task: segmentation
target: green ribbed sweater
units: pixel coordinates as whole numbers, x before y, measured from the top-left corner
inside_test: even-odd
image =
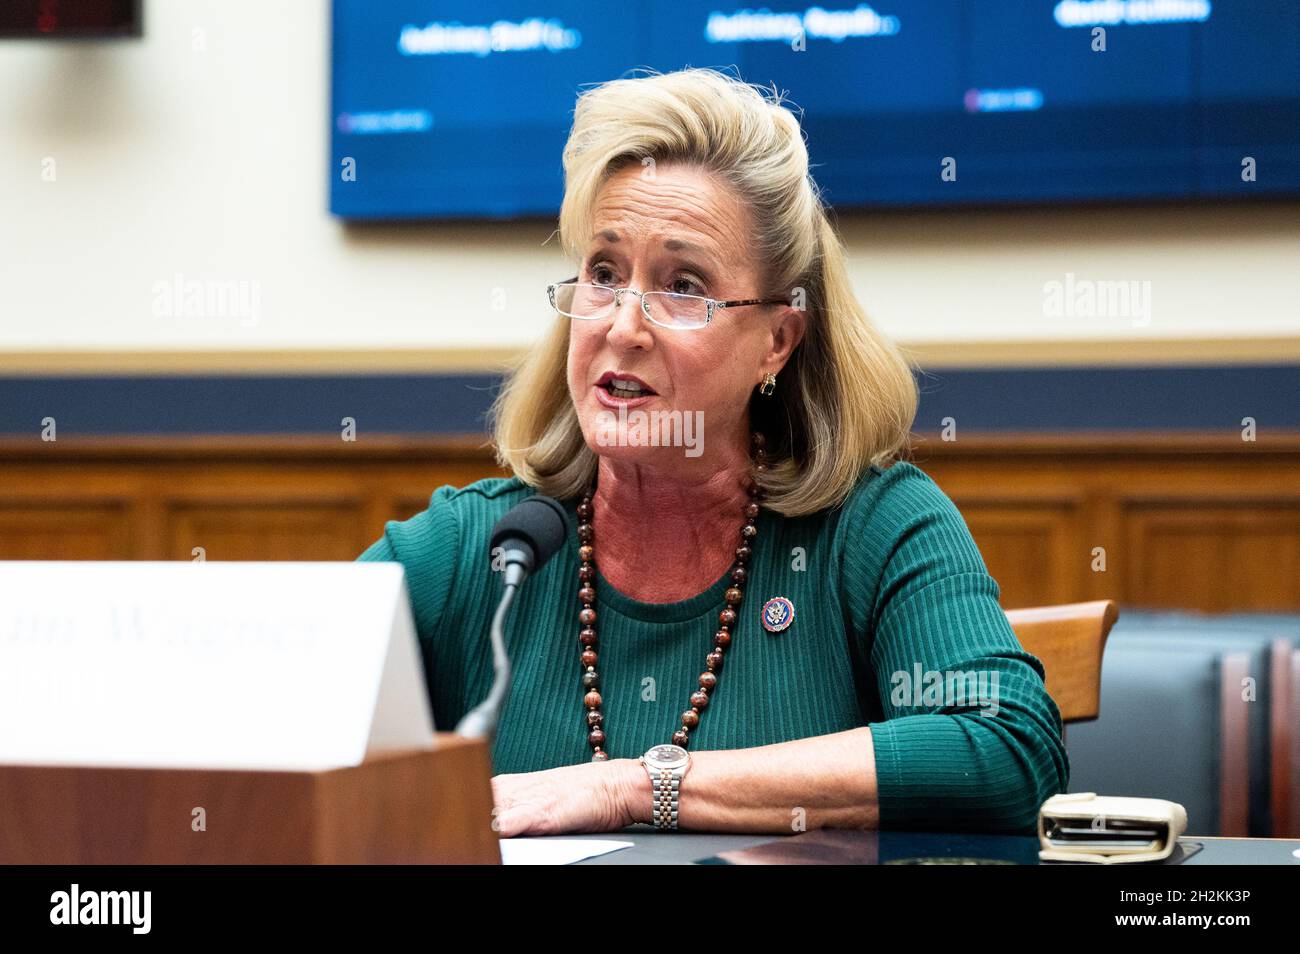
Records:
[[[882,828],[1033,832],[1040,803],[1067,787],[1068,769],[1058,709],[1045,690],[1041,662],[1020,647],[998,602],[999,593],[957,508],[928,476],[909,462],[866,470],[844,506],[797,519],[762,510],[739,622],[713,697],[691,737],[691,750],[744,748],[840,731],[864,725],[872,728]],[[490,478],[459,489],[445,485],[433,492],[428,509],[406,521],[393,521],[359,559],[403,563],[422,652],[435,725],[447,731],[489,692],[493,672],[488,628],[502,588],[489,560],[489,537],[496,520],[534,490],[516,478]],[[566,546],[522,586],[505,627],[514,676],[491,755],[497,773],[528,772],[590,759],[578,657],[576,500],[563,501],[570,525]],[[709,652],[730,574],[693,598],[663,605],[637,601],[615,590],[597,570],[597,603],[602,703],[610,757],[637,758],[653,745],[670,742]],[[760,609],[773,596],[788,596],[797,612],[784,632],[770,633],[761,626]],[[957,672],[982,674],[982,684],[942,675]]]

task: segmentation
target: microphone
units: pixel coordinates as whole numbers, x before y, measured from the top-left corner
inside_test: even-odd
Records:
[[[550,497],[535,495],[523,500],[503,516],[494,527],[490,542],[491,552],[501,547],[505,570],[505,582],[507,587],[519,585],[530,573],[544,565],[562,546],[566,535],[565,512],[559,503]]]
[[[463,737],[491,739],[495,734],[501,708],[509,689],[510,663],[505,649],[503,632],[504,620],[518,589],[530,574],[543,566],[563,545],[566,535],[565,510],[555,499],[541,495],[534,495],[526,498],[505,514],[494,527],[490,540],[490,558],[494,559],[499,547],[503,564],[504,591],[491,623],[491,641],[494,669],[493,687],[484,701],[464,715],[456,727],[456,734]]]

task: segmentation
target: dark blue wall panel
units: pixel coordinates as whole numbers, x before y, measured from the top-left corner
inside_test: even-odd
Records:
[[[402,434],[480,434],[486,431],[486,414],[501,379],[493,374],[377,375],[351,376],[226,376],[0,377],[0,434],[37,434],[44,416],[57,419],[59,436],[123,434],[337,434],[342,417],[355,417],[359,432]],[[922,397],[915,430],[926,435],[938,432],[943,418],[953,416],[960,431],[1045,431],[1181,429],[1239,429],[1242,417],[1254,417],[1261,429],[1300,429],[1300,365],[1262,366],[939,370],[919,375]]]

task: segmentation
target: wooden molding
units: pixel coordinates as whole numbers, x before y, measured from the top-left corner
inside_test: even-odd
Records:
[[[336,434],[147,434],[60,437],[56,442],[43,442],[34,430],[30,435],[0,434],[0,459],[45,459],[70,453],[82,457],[103,459],[270,456],[275,459],[301,457],[453,460],[493,460],[492,440],[488,434],[367,434],[353,442],[345,442]],[[923,468],[926,460],[990,457],[1122,456],[1128,458],[1174,455],[1183,457],[1228,456],[1238,459],[1300,456],[1300,431],[1265,431],[1253,442],[1242,442],[1236,431],[1220,432],[1191,431],[1169,432],[1090,431],[1070,434],[1025,432],[971,432],[950,443],[920,433],[913,438],[910,461]]]
[[[157,349],[102,348],[10,350],[0,352],[0,374],[32,376],[67,375],[159,375],[338,374],[499,373],[516,363],[530,345],[488,347]],[[1134,338],[1040,338],[977,340],[896,341],[910,361],[920,368],[979,368],[1273,364],[1300,361],[1300,337],[1291,336]]]

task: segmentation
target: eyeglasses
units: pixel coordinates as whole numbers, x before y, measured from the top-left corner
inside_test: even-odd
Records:
[[[678,330],[698,329],[708,324],[714,317],[715,309],[753,305],[788,304],[784,299],[753,299],[721,301],[694,295],[663,292],[638,292],[632,289],[577,282],[577,276],[569,281],[547,285],[549,301],[559,314],[579,320],[599,320],[610,316],[621,306],[623,294],[630,293],[639,297],[643,314],[651,322],[662,327]]]

